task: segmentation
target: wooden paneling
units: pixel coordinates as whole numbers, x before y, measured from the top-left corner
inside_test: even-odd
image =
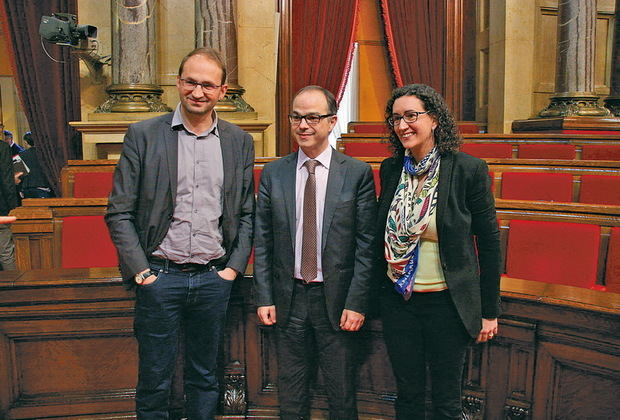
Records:
[[[99,413],[132,412],[137,362],[137,349],[133,335],[133,296],[120,286],[117,269],[103,270],[87,270],[29,271],[11,279],[0,277],[0,385],[0,417],[8,419],[26,419]]]
[[[13,419],[66,417],[119,419],[132,417],[137,351],[132,331],[133,295],[122,288],[115,269],[63,269],[0,273],[0,418]],[[503,304],[498,338],[488,344],[472,346],[468,353],[464,381],[465,410],[477,419],[535,419],[614,418],[620,405],[620,295],[571,287],[504,278],[501,287]],[[246,367],[247,393],[251,414],[268,418],[277,412],[277,390],[274,329],[259,326],[250,298],[250,277],[235,282],[220,362],[222,367],[236,360]],[[372,319],[358,336],[359,377],[358,402],[361,419],[393,419],[394,382],[383,341],[380,320]],[[326,414],[326,399],[320,380],[314,390],[313,406],[319,419]]]

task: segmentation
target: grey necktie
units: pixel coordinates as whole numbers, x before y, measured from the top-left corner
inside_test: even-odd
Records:
[[[308,178],[304,189],[303,212],[303,231],[301,261],[301,275],[304,282],[309,282],[315,280],[317,276],[317,232],[316,209],[316,184],[315,169],[319,162],[313,159],[309,159],[304,164],[308,171]]]

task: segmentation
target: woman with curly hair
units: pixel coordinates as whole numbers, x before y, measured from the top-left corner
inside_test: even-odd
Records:
[[[460,140],[454,120],[442,97],[431,87],[419,83],[395,89],[386,106],[386,122],[390,130],[393,155],[382,163],[380,171],[379,226],[386,227],[378,245],[384,258],[380,260],[381,308],[384,336],[397,385],[396,419],[426,419],[425,406],[427,365],[430,373],[433,419],[461,419],[461,381],[466,348],[474,338],[479,343],[492,339],[498,332],[500,261],[499,234],[488,168],[484,161],[458,151]]]

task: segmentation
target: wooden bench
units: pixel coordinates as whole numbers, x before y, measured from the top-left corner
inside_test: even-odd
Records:
[[[71,267],[109,267],[117,265],[116,251],[112,243],[103,220],[107,204],[107,198],[53,198],[49,199],[23,199],[22,206],[12,210],[11,215],[17,216],[17,221],[12,224],[12,228],[16,250],[16,263],[19,270]]]

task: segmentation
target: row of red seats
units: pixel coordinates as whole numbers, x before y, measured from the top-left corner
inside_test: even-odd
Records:
[[[551,159],[574,160],[577,155],[576,145],[566,144],[518,144],[517,149],[517,158],[524,159]],[[513,145],[508,143],[462,143],[461,151],[480,158],[490,158],[509,159],[513,158]],[[345,153],[351,156],[376,157],[390,157],[391,152],[387,143],[376,141],[348,141],[341,143]],[[620,145],[585,144],[581,146],[581,160],[603,160],[616,161],[620,160]]]
[[[518,147],[517,157],[521,159],[559,159],[572,160],[576,159],[576,146],[569,144],[520,144]],[[489,143],[464,143],[461,147],[461,151],[480,158],[500,158],[509,159],[513,157],[513,147],[511,144]],[[581,146],[581,160],[606,160],[615,161],[620,160],[620,145],[613,145],[585,144]]]
[[[601,242],[601,227],[596,225],[572,223],[520,220],[510,220],[506,256],[506,275],[510,277],[610,291],[620,293],[620,227],[612,227],[607,254],[605,286],[597,285],[597,280]],[[118,266],[118,261],[116,251],[110,239],[102,216],[73,216],[64,218],[62,233],[62,267],[69,268],[102,267]],[[93,244],[92,238],[99,238],[96,246],[84,246],[84,244]]]
[[[498,198],[522,200],[568,202],[573,202],[573,185],[575,181],[573,175],[559,173],[503,172],[501,178],[501,191]],[[581,175],[577,202],[593,204],[620,205],[620,176],[606,175]],[[492,179],[494,174],[490,173]]]

